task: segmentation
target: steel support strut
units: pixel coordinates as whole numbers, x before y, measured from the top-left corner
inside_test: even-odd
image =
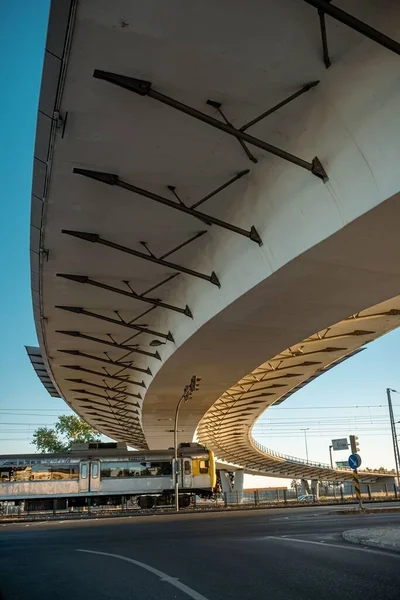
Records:
[[[129,379],[128,376],[123,377],[116,375],[109,374],[106,370],[103,373],[102,371],[98,372],[98,371],[86,368],[76,365],[61,365],[62,368],[70,369],[95,375],[100,377],[104,379],[110,379],[118,381],[126,384],[133,385],[146,388],[147,387],[144,381],[138,382],[140,381],[134,381]]]
[[[387,36],[348,13],[333,5],[327,0],[303,0],[303,1],[326,14],[357,32],[367,37],[378,44],[395,53],[400,55],[400,43]]]
[[[151,304],[158,307],[164,308],[183,314],[193,319],[192,313],[187,305],[183,308],[178,307],[168,304],[156,299],[148,298],[138,294],[131,290],[129,292],[91,279],[87,276],[74,275],[70,274],[59,274],[58,272],[57,276],[77,282],[82,284],[86,284],[101,288],[121,295],[127,296],[140,301]]]
[[[225,222],[219,219],[196,210],[185,205],[174,201],[144,189],[131,184],[127,183],[120,179],[118,175],[114,174],[78,168],[74,168],[73,173],[82,175],[110,185],[114,185],[121,188],[145,197],[179,211],[190,215],[208,224],[214,224],[220,227],[244,236],[261,245],[262,241],[254,226],[248,231]]]
[[[114,341],[106,340],[89,335],[83,333],[78,331],[56,330],[56,333],[58,333],[69,336],[84,339],[98,343],[125,350],[131,353],[136,353],[152,357],[161,360],[161,358],[158,352],[152,353],[127,345],[118,343]]]
[[[84,380],[80,379],[68,378],[65,380],[70,382],[77,383],[94,387],[111,392],[117,392],[125,396],[133,397],[138,399],[142,399],[142,396],[139,394],[134,394],[121,389],[111,388],[97,384]],[[71,391],[75,391],[77,390],[73,390]]]
[[[193,276],[208,281],[217,286],[220,287],[220,283],[217,276],[214,271],[209,275],[204,274],[162,259],[163,258],[158,258],[152,254],[147,254],[110,241],[103,238],[99,234],[78,231],[66,230],[62,229],[62,233],[78,238],[91,243],[96,243],[142,259]]]
[[[107,401],[112,400],[119,402],[124,402],[124,400],[123,399],[119,399],[115,396],[104,396],[101,394],[96,393],[90,390],[82,389],[71,389],[72,392],[86,394],[90,396],[95,396],[103,399]]]
[[[328,42],[327,35],[325,18],[325,14],[322,10],[318,10],[318,14],[320,22],[321,37],[323,53],[323,58],[325,66],[328,69],[331,65],[331,59],[330,61]]]
[[[152,88],[151,82],[138,79],[96,69],[93,74],[93,77],[103,80],[143,96],[148,96],[158,101],[190,116],[226,133],[246,143],[259,148],[282,159],[305,169],[311,172],[324,181],[328,180],[327,175],[317,157],[311,162],[306,161],[240,130],[236,129],[231,125],[220,121],[175,99],[158,92]]]
[[[201,199],[195,203],[190,206],[191,209],[194,209],[216,195],[223,190],[244,176],[251,172],[247,169],[238,173],[227,182],[223,184],[216,189],[209,193]]]
[[[118,405],[112,404],[109,402],[106,404],[102,402],[95,400],[87,398],[88,399],[82,398],[77,398],[74,400],[81,402],[88,402],[90,405],[88,408],[93,408],[91,405],[97,405],[101,408],[108,408],[120,410],[122,409]],[[129,412],[135,415],[139,415],[137,410],[132,410],[132,407],[139,408],[139,403],[126,403],[126,407],[127,406],[131,408],[123,408],[124,411]],[[112,398],[108,398],[107,401],[114,399]],[[106,397],[103,398],[106,399]]]
[[[56,305],[56,308],[66,311],[87,316],[94,318],[120,326],[125,328],[159,337],[168,341],[175,342],[171,332],[168,332],[167,334],[153,330],[143,326],[137,325],[127,322],[109,317],[96,313],[87,310],[81,307],[65,306]]]
[[[108,358],[100,357],[76,350],[66,350],[60,349],[56,351],[73,356],[77,356],[90,359],[99,362],[122,369],[139,372],[152,376],[151,368],[143,368],[132,365],[130,361],[128,362],[114,361]]]
[[[272,114],[277,111],[284,106],[288,104],[297,98],[315,87],[319,84],[319,81],[314,81],[305,85],[296,92],[263,113],[238,129],[241,131],[245,131],[259,122]]]

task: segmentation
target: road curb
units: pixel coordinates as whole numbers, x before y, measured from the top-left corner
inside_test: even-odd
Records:
[[[371,529],[363,529],[359,530],[349,530],[342,533],[343,539],[348,542],[354,544],[371,547],[375,547],[393,551],[400,552],[400,534],[398,540],[399,541],[392,541],[388,539],[376,539],[377,530]]]
[[[349,515],[364,514],[370,514],[393,513],[400,513],[400,507],[396,507],[388,508],[365,508],[361,511],[357,508],[339,510],[335,511],[330,511],[329,514],[341,514],[346,515],[351,514]]]

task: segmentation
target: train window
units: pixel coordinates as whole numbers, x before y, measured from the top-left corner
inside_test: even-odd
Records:
[[[190,475],[191,473],[191,464],[190,460],[185,460],[184,463],[184,474],[186,475]]]
[[[207,460],[200,460],[199,463],[199,472],[202,474],[207,474],[209,469],[209,461]]]
[[[51,475],[51,480],[78,479],[79,475],[78,469],[78,465],[53,465],[50,467]]]
[[[83,463],[82,465],[81,463],[81,477],[82,479],[86,479],[88,476],[88,465],[87,463]]]
[[[143,462],[139,463],[128,461],[130,462],[120,462],[114,461],[112,462],[101,462],[101,478],[132,477],[170,476],[172,473],[172,464],[169,462]]]
[[[79,475],[79,469],[78,465],[54,465],[37,463],[25,466],[16,466],[8,468],[8,476],[4,469],[1,471],[1,481],[44,481],[70,479],[78,479]]]
[[[92,463],[92,477],[97,479],[99,471],[99,467],[97,462],[93,462],[95,463]]]

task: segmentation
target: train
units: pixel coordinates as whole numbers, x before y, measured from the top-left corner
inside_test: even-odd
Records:
[[[73,444],[70,451],[56,454],[0,455],[0,503],[14,502],[17,506],[23,504],[25,510],[45,510],[55,506],[62,508],[100,506],[108,504],[135,505],[142,509],[148,509],[160,505],[172,505],[174,501],[174,449],[160,450],[130,451],[124,443],[93,443]],[[188,506],[196,495],[206,499],[212,496],[216,486],[216,470],[213,452],[196,443],[185,443],[178,446],[179,503],[182,508]]]

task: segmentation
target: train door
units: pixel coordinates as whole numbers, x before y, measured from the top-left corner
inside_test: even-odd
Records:
[[[100,462],[97,460],[92,460],[90,466],[90,491],[94,492],[98,492],[100,489]]]
[[[79,492],[88,492],[89,490],[89,480],[90,482],[89,476],[90,478],[89,469],[89,462],[87,461],[81,461],[80,463],[79,480]]]
[[[185,459],[182,459],[182,488],[187,489],[192,487],[192,470],[191,459],[187,458],[183,458]]]

